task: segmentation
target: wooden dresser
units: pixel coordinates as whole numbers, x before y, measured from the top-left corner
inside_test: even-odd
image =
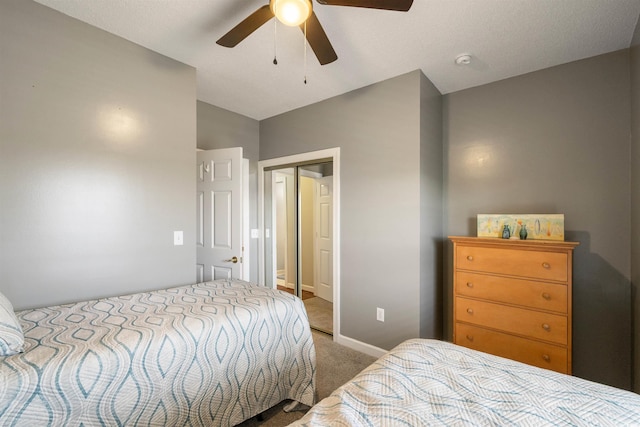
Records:
[[[459,345],[571,375],[572,337],[572,257],[576,242],[464,237],[449,236],[453,244],[454,273],[453,282],[453,341]]]

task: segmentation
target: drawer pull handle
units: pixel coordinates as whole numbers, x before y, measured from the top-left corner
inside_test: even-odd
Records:
[[[542,265],[542,267],[546,269],[550,269],[550,264],[546,262],[543,262]]]
[[[545,362],[550,362],[550,356],[546,354],[543,354],[542,356],[543,360],[547,361]]]
[[[466,335],[467,340],[473,342],[474,339],[473,336],[469,335]]]
[[[550,331],[551,328],[549,324],[544,323],[543,325],[542,323],[542,328],[546,331]]]
[[[473,261],[473,256],[469,255],[466,257],[468,261]]]
[[[468,314],[473,314],[473,309],[471,308],[469,308],[466,310]]]
[[[473,286],[473,283],[469,282],[467,282],[466,286],[469,288],[473,288],[474,284]]]
[[[542,296],[545,300],[549,300],[551,299],[551,295],[550,294],[545,292],[545,293],[542,294]]]

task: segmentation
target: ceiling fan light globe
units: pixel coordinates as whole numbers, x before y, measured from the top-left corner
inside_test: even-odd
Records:
[[[271,0],[270,4],[272,11],[279,21],[288,26],[299,26],[311,15],[312,9],[311,0]]]

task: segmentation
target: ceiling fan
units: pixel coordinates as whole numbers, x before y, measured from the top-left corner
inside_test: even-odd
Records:
[[[290,26],[299,26],[305,34],[308,42],[322,66],[336,60],[337,56],[313,9],[312,0],[269,0],[269,4],[261,7],[251,14],[218,40],[217,44],[230,48],[234,47],[268,21],[275,16],[280,22]],[[333,6],[346,6],[408,12],[414,0],[316,0],[318,4]]]

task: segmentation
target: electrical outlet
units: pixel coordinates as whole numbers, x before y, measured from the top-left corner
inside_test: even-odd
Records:
[[[385,309],[377,307],[377,320],[383,322],[384,322],[384,310]]]

